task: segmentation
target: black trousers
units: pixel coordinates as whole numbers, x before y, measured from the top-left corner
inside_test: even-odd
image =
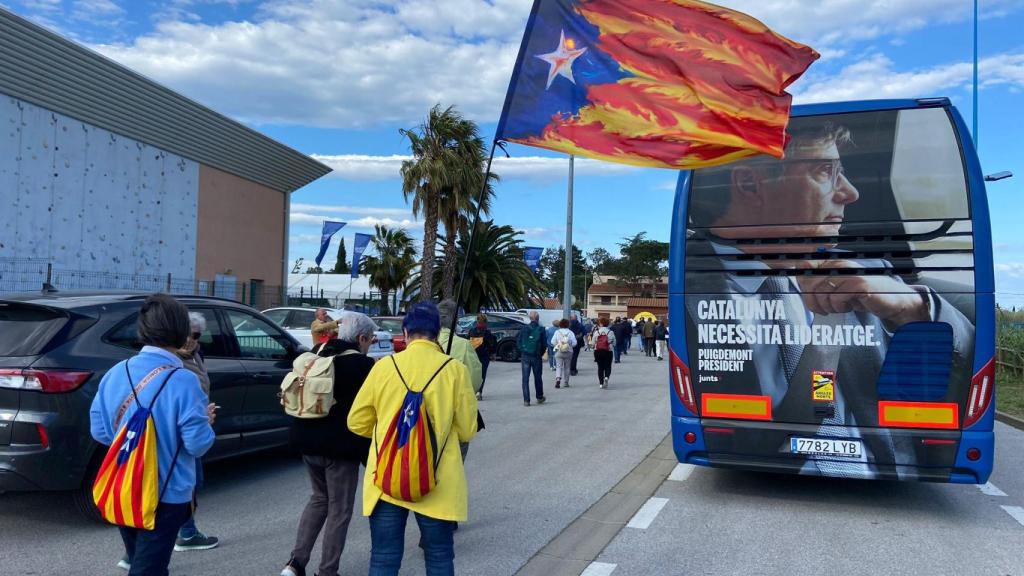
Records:
[[[153,531],[131,528],[119,527],[131,567],[129,574],[133,576],[167,576],[169,564],[179,529],[191,515],[192,511],[191,503],[176,504],[160,503],[156,509],[155,525]]]
[[[574,347],[572,357],[570,370],[572,374],[577,372],[577,364],[579,355],[582,348],[583,347],[582,338],[580,338],[576,346]]]
[[[608,350],[606,351],[595,351],[594,353],[598,368],[598,376],[599,384],[603,383],[605,378],[609,378],[612,370],[613,355],[612,351]]]

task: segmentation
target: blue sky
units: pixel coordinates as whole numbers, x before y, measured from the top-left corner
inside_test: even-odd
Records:
[[[417,238],[422,230],[403,199],[396,170],[409,149],[397,130],[418,125],[433,104],[453,105],[479,123],[486,139],[493,134],[532,0],[411,0],[393,3],[377,0],[0,0],[0,5],[43,24],[335,168],[335,173],[294,193],[290,259],[315,257],[322,219],[349,221],[342,233],[351,254],[352,234],[369,231],[376,222],[407,226]],[[949,96],[971,124],[971,2],[967,0],[721,0],[719,4],[751,14],[782,34],[816,48],[823,56],[791,89],[797,103],[868,98]],[[1022,150],[1024,87],[1024,0],[981,0],[979,153],[985,172],[1012,170],[1017,177],[989,185],[999,300],[1008,305],[1024,305],[1024,155]],[[576,164],[575,243],[586,251],[601,246],[613,251],[621,237],[644,231],[653,239],[668,240],[675,173],[581,160]],[[559,246],[565,238],[566,157],[510,144],[511,159],[495,162],[501,179],[493,212],[496,221],[523,230],[528,245]]]

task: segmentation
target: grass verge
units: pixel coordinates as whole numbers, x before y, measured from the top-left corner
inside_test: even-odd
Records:
[[[996,390],[997,408],[998,410],[1019,418],[1024,418],[1024,377],[1007,370],[997,369],[996,378]]]

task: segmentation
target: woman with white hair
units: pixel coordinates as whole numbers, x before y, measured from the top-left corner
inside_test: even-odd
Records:
[[[281,576],[305,576],[317,536],[322,531],[321,557],[317,574],[331,576],[337,574],[354,506],[354,499],[359,476],[359,463],[365,465],[371,441],[348,431],[347,420],[354,400],[375,362],[366,355],[375,338],[376,324],[364,314],[346,311],[338,323],[337,335],[312,350],[321,357],[334,356],[334,398],[336,402],[325,417],[317,419],[293,418],[290,433],[290,445],[302,455],[310,477],[312,493],[300,519],[296,540],[290,559],[281,572]]]

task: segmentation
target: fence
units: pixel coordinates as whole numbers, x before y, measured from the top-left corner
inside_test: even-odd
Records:
[[[1024,375],[1024,354],[1016,350],[1007,347],[997,346],[997,356],[996,361],[998,366],[1003,369],[1018,375]]]
[[[174,277],[170,274],[135,274],[74,270],[57,268],[45,260],[33,259],[0,259],[0,293],[35,292],[50,287],[57,290],[159,292],[181,295],[222,297],[244,303],[260,310],[283,305],[282,287],[266,285],[257,280],[239,281],[232,277],[220,276],[213,280]]]

